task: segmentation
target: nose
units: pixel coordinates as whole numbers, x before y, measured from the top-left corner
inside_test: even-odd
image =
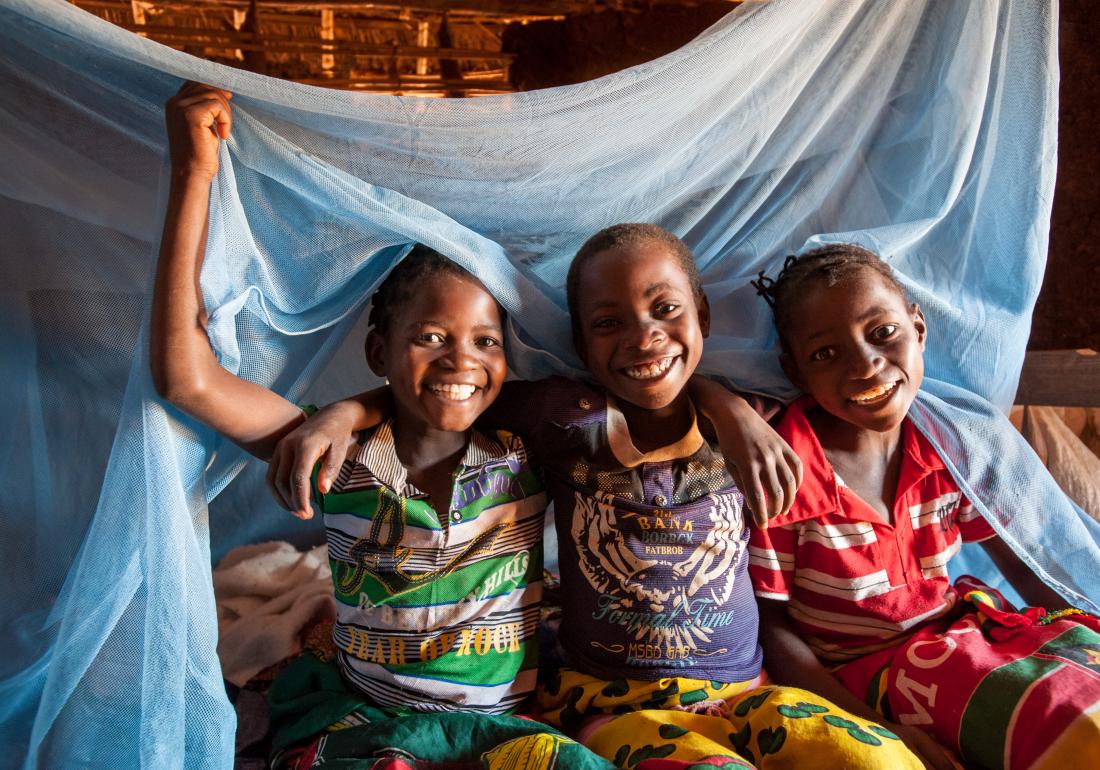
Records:
[[[849,375],[852,380],[866,380],[875,377],[885,366],[886,360],[879,350],[873,346],[858,343],[854,348],[849,356]]]
[[[446,354],[441,358],[440,363],[445,366],[456,371],[463,371],[477,368],[476,346],[472,342],[458,341],[451,345]]]
[[[640,320],[632,326],[629,347],[642,351],[651,349],[662,343],[665,338],[664,332],[656,322],[651,320]]]

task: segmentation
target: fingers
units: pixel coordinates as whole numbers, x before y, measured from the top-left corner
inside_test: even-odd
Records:
[[[337,476],[345,458],[346,451],[339,451],[336,445],[330,445],[325,452],[322,458],[322,463],[318,478],[318,487],[320,492],[324,494],[328,493]]]
[[[777,507],[774,515],[782,515],[787,513],[793,505],[800,482],[795,471],[784,458],[777,465],[775,469],[779,484],[782,490],[782,505]]]
[[[768,515],[767,514],[767,507],[768,501],[765,493],[764,486],[758,474],[752,474],[749,479],[749,488],[752,491],[746,495],[748,504],[750,509],[753,514],[754,521],[757,526],[762,528],[767,526]],[[746,486],[740,487],[744,490]]]
[[[297,515],[304,519],[312,518],[313,512],[311,502],[310,472],[313,464],[311,464],[303,470],[301,464],[295,466],[291,472],[290,482],[293,490],[293,500],[297,507]]]
[[[310,480],[310,473],[313,463],[310,461],[303,476],[297,469],[303,467],[302,456],[295,457],[293,451],[285,441],[279,443],[270,461],[265,480],[269,490],[279,504],[298,518],[304,520],[311,519],[314,513],[312,508]]]
[[[786,464],[793,472],[795,479],[795,489],[801,488],[804,478],[804,470],[802,462],[799,456],[787,445],[783,453]]]
[[[229,138],[232,125],[232,111],[229,103],[233,95],[230,91],[195,82],[188,82],[166,103],[168,114],[178,114],[190,125],[208,129],[216,136],[223,140]]]
[[[176,106],[183,114],[189,125],[208,129],[223,140],[229,138],[232,122],[232,113],[227,92],[215,89],[187,95],[177,99]]]

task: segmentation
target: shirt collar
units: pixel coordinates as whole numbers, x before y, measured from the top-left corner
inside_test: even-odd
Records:
[[[803,479],[790,510],[785,514],[770,520],[768,525],[777,526],[808,520],[841,510],[837,480],[831,464],[825,456],[824,451],[805,414],[806,410],[813,407],[816,402],[808,395],[789,404],[775,430],[789,445],[802,461]]]
[[[839,488],[844,485],[839,481],[805,413],[817,404],[811,396],[804,396],[788,406],[775,430],[803,461],[803,480],[790,511],[786,514],[771,520],[768,524],[778,526],[817,518],[830,513],[844,513],[840,499]],[[899,498],[924,476],[946,468],[933,446],[916,428],[907,417],[902,425],[901,446],[903,454],[902,467],[897,493]]]
[[[359,450],[355,460],[363,466],[377,479],[399,495],[405,497],[421,496],[426,494],[408,481],[407,471],[397,456],[392,419],[380,424]],[[505,457],[509,450],[503,443],[472,429],[460,466],[459,471],[484,465],[491,461]]]
[[[632,440],[626,420],[612,395],[609,392],[606,396],[606,424],[609,446],[617,461],[627,468],[633,468],[645,463],[664,462],[691,456],[700,449],[704,442],[704,438],[698,428],[697,416],[693,404],[689,401],[692,422],[688,432],[675,443],[644,453],[637,449]]]

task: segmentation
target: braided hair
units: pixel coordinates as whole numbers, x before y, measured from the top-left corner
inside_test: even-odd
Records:
[[[652,243],[665,247],[675,259],[688,279],[693,295],[697,300],[704,296],[700,274],[693,254],[684,242],[674,234],[657,225],[645,223],[622,223],[605,228],[592,236],[583,244],[571,262],[566,280],[567,302],[574,334],[579,337],[578,296],[582,271],[585,264],[598,254],[615,249],[639,246]]]
[[[396,314],[425,283],[439,276],[450,275],[472,281],[480,285],[480,281],[467,270],[436,251],[422,244],[416,244],[412,250],[394,267],[372,295],[368,324],[370,328],[380,334],[386,334]],[[497,304],[503,322],[506,312]]]
[[[852,279],[863,270],[871,270],[877,273],[887,285],[895,289],[907,305],[909,301],[906,292],[896,278],[891,268],[875,253],[858,245],[841,243],[822,246],[798,256],[788,256],[775,279],[771,279],[762,269],[752,284],[772,309],[779,338],[784,352],[790,352],[789,342],[795,307],[809,285],[823,280],[828,288]]]

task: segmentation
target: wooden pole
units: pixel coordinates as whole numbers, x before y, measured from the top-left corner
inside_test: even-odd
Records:
[[[320,27],[320,36],[322,40],[331,41],[335,40],[335,30],[334,11],[330,8],[323,8],[320,13],[321,18]],[[332,78],[334,74],[335,61],[334,48],[322,45],[322,50],[327,52],[322,53],[321,58],[321,62],[322,76],[326,78]]]

